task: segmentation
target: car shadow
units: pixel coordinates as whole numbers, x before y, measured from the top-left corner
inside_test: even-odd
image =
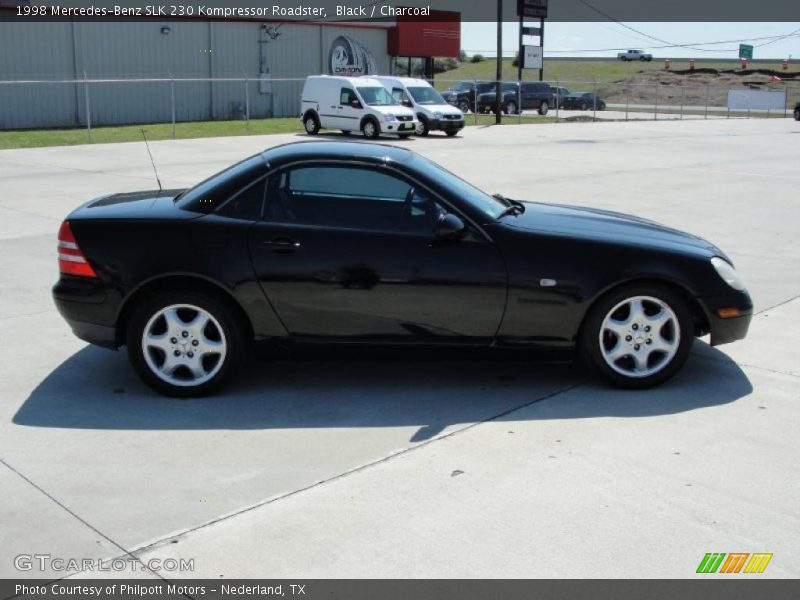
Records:
[[[12,418],[16,425],[35,427],[124,430],[264,429],[419,426],[411,441],[429,439],[449,426],[498,419],[565,419],[607,417],[644,417],[689,411],[729,403],[749,394],[753,389],[745,373],[723,353],[700,342],[701,348],[695,350],[683,370],[675,378],[658,388],[642,391],[626,391],[610,388],[591,380],[580,368],[568,363],[543,362],[540,355],[444,350],[319,350],[257,361],[219,394],[201,399],[177,400],[159,396],[141,383],[128,364],[124,351],[118,353],[87,346],[63,362],[37,386]]]

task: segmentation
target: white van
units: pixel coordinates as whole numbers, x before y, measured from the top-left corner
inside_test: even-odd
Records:
[[[413,110],[418,121],[416,133],[423,136],[428,135],[429,131],[439,130],[443,131],[449,136],[454,136],[465,126],[464,114],[457,108],[447,103],[444,99],[426,80],[406,77],[376,76],[374,78],[381,82],[397,101]]]
[[[381,134],[396,134],[405,139],[415,132],[417,124],[413,111],[396,101],[379,81],[370,77],[349,77],[321,75],[307,77],[301,97],[301,119],[308,134],[315,135],[321,128],[340,129],[346,135],[353,131],[361,131],[367,138],[376,138]]]

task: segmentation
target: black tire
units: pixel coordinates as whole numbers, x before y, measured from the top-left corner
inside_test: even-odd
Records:
[[[617,387],[628,389],[642,389],[659,385],[674,376],[682,367],[688,358],[694,339],[694,331],[692,315],[683,297],[668,287],[656,284],[634,284],[623,286],[607,294],[595,303],[582,324],[579,345],[580,355],[589,368],[607,382]],[[601,344],[612,343],[616,340],[600,337],[604,320],[615,307],[634,297],[650,297],[658,300],[671,309],[678,323],[679,337],[676,350],[671,358],[662,357],[663,365],[658,362],[659,355],[655,354],[656,361],[652,368],[657,369],[651,374],[644,376],[625,375],[609,365],[603,355]],[[631,347],[631,353],[624,355],[615,362],[617,368],[624,370],[625,361],[632,361],[634,351]],[[637,340],[617,339],[617,343],[635,344]],[[642,335],[661,335],[656,332]],[[673,328],[671,323],[664,328]],[[641,341],[642,348],[647,348]]]
[[[470,111],[469,110],[469,101],[463,99],[458,101],[457,105],[459,109],[460,110],[465,114]]]
[[[349,130],[341,130],[342,135],[347,136],[349,136],[351,133],[351,131]]]
[[[800,121],[800,109],[796,109],[794,112],[794,118],[796,121]]]
[[[542,101],[542,102],[538,110],[538,114],[542,116],[544,116],[548,114],[549,108],[549,103],[546,101]]]
[[[380,127],[378,123],[375,119],[371,118],[367,118],[362,122],[361,129],[362,133],[366,138],[371,139],[377,139],[380,135]]]
[[[126,334],[126,343],[129,360],[139,377],[150,387],[163,395],[175,397],[195,397],[207,395],[232,377],[247,355],[246,328],[227,302],[215,294],[200,290],[187,289],[168,291],[146,297],[133,309]],[[208,374],[215,373],[209,379],[195,385],[191,383],[191,374],[186,370],[189,376],[183,385],[176,385],[160,377],[148,363],[143,346],[144,333],[150,322],[161,310],[176,305],[199,307],[214,319],[204,330],[204,336],[221,339],[225,347],[224,357],[218,360],[221,364],[213,363],[213,355],[208,356],[212,363],[207,363]],[[156,349],[150,349],[149,354],[150,363],[166,359],[166,354]],[[181,347],[185,350],[192,350],[194,333],[187,337],[190,341]],[[172,376],[163,375],[177,380],[182,367],[178,367]],[[202,348],[203,342],[198,342],[198,347]],[[158,326],[157,318],[152,326]],[[179,340],[184,338],[175,336]]]
[[[419,127],[416,132],[416,135],[423,136],[428,136],[429,132],[429,124],[426,118],[422,115],[418,115]]]
[[[304,117],[304,129],[308,135],[315,135],[319,132],[320,128],[320,122],[317,116],[312,112],[308,112]]]
[[[505,103],[503,109],[504,113],[510,115],[517,114],[517,103],[512,100]]]
[[[404,133],[402,134],[398,134],[398,137],[403,140],[404,140],[408,139],[411,135],[412,134]]]
[[[583,102],[582,104],[581,102],[580,109],[583,111],[587,111],[589,107],[587,103]]]
[[[448,130],[450,131],[446,131],[446,135],[449,137],[454,137],[459,132],[456,130]]]

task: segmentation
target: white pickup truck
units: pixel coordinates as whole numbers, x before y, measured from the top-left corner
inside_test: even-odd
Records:
[[[647,54],[640,50],[635,50],[633,49],[618,53],[618,59],[622,61],[632,61],[636,60],[643,61],[652,61],[653,57],[652,54]]]

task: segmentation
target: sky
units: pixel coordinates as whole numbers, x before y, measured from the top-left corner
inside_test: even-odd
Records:
[[[754,59],[780,59],[792,57],[800,61],[800,22],[788,23],[691,23],[666,22],[650,23],[619,23],[607,22],[569,23],[545,22],[544,56],[614,56],[622,49],[640,49],[653,54],[655,58],[737,58],[739,42],[754,45]],[[469,55],[479,53],[489,57],[496,54],[496,23],[475,23],[463,22],[462,26],[462,46]],[[503,47],[505,55],[512,56],[516,53],[518,41],[518,23],[503,23]],[[707,44],[689,48],[657,48],[668,44]],[[525,43],[537,43],[539,38],[530,38]],[[656,41],[646,36],[658,38],[665,42]],[[535,26],[539,23],[532,22],[525,25]],[[785,40],[777,38],[790,34]],[[727,42],[720,44],[708,44],[710,42]]]

